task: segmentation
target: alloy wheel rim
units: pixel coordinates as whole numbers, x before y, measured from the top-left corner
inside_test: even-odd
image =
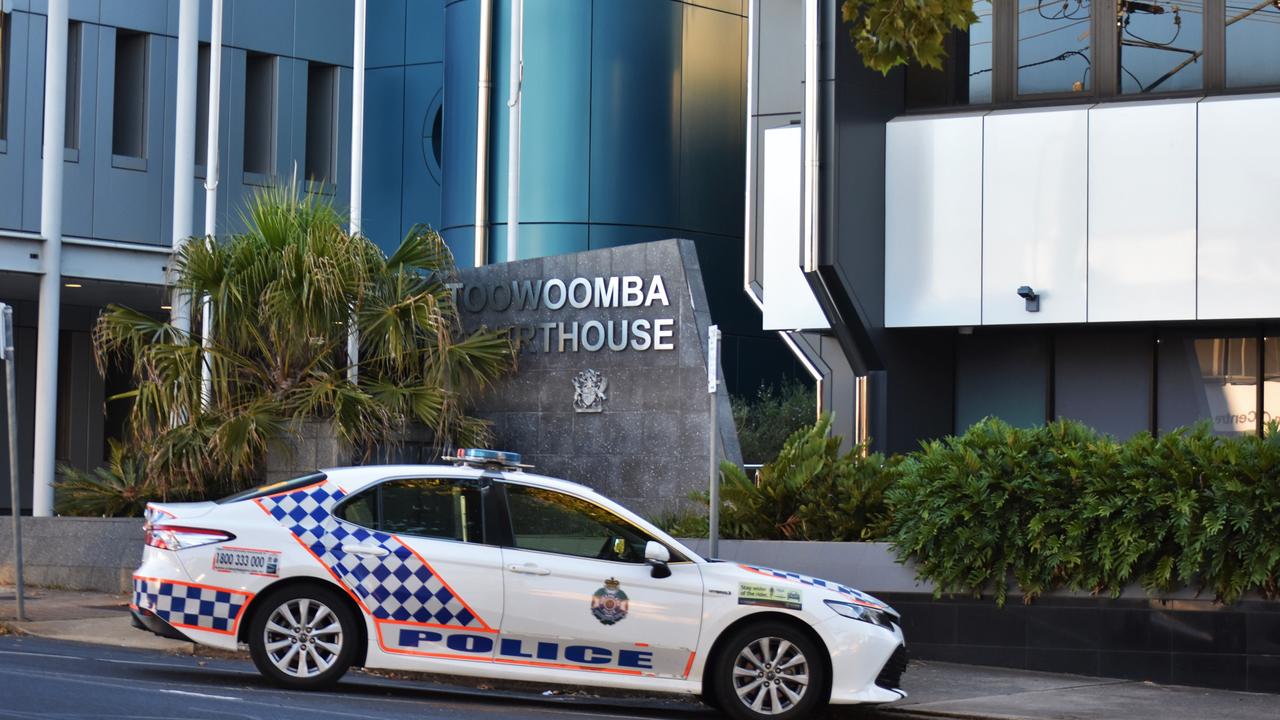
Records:
[[[268,658],[277,669],[290,676],[298,678],[313,678],[332,667],[342,649],[344,638],[339,620],[330,608],[320,601],[308,598],[295,598],[280,604],[270,615],[263,632],[263,639]]]
[[[807,660],[799,648],[788,640],[775,637],[754,639],[742,649],[734,662],[732,680],[734,689],[740,701],[754,712],[766,715],[777,715],[790,711],[804,696],[809,686],[809,670]]]

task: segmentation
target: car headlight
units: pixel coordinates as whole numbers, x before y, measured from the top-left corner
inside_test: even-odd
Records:
[[[837,613],[847,618],[858,620],[893,630],[895,617],[888,611],[857,604],[831,600],[825,600],[826,605]]]

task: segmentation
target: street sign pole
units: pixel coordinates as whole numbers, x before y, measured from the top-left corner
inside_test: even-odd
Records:
[[[717,325],[710,325],[708,333],[708,355],[707,364],[708,390],[710,403],[709,457],[709,554],[712,559],[718,557],[720,495],[719,467],[717,450],[718,430],[718,389],[719,345],[721,333]]]
[[[14,345],[13,316],[12,308],[0,302],[0,358],[6,362],[6,389],[7,427],[9,440],[10,482],[15,576],[16,618],[20,621],[25,620],[25,607],[21,529],[20,487],[18,469],[18,447],[16,417],[16,374],[15,370],[16,356]]]

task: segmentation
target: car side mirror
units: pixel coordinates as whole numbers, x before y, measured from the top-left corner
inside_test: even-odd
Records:
[[[669,567],[670,553],[668,549],[660,543],[651,540],[647,542],[644,553],[645,561],[651,568],[651,577],[659,579],[670,577],[672,573]]]

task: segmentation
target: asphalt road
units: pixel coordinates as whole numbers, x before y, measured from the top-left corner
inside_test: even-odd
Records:
[[[90,718],[135,719],[288,719],[327,720],[331,718],[432,719],[529,718],[539,720],[587,718],[711,720],[719,716],[703,706],[680,700],[595,699],[467,689],[412,681],[389,680],[352,672],[330,692],[305,692],[281,690],[264,682],[249,661],[193,657],[26,637],[0,636],[0,718],[77,720]]]

